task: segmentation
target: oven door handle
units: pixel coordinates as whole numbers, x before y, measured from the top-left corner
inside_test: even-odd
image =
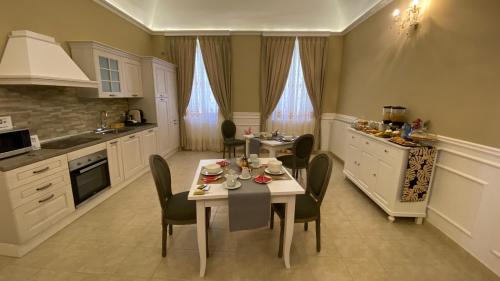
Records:
[[[99,166],[106,164],[108,162],[105,158],[105,160],[103,160],[97,163],[83,169],[79,170],[79,173],[82,174]]]

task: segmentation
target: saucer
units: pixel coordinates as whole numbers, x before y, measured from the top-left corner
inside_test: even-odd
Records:
[[[219,175],[223,173],[223,172],[222,168],[219,172],[214,173],[210,173],[205,169],[203,169],[201,173],[202,175],[207,176],[214,176]]]
[[[241,182],[237,181],[236,180],[236,185],[234,187],[230,187],[226,185],[228,184],[226,182],[222,183],[222,187],[229,190],[237,189],[241,187],[242,186]]]
[[[279,172],[274,172],[270,171],[267,167],[264,171],[269,174],[272,175],[281,175],[285,174],[285,171],[283,169]]]
[[[246,180],[250,179],[253,177],[250,175],[247,176],[249,177],[243,177],[243,176],[241,173],[239,176],[239,179]]]

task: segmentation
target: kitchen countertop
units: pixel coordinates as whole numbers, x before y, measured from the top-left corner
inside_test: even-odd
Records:
[[[54,157],[62,155],[88,147],[139,132],[157,127],[157,124],[146,124],[133,127],[134,128],[123,132],[102,134],[89,133],[85,133],[77,136],[97,138],[99,139],[65,149],[44,149],[42,144],[42,149],[0,160],[0,172],[4,172],[28,165]]]

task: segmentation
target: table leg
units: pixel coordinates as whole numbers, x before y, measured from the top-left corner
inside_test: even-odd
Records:
[[[294,226],[295,201],[295,194],[294,196],[290,196],[286,203],[284,233],[283,255],[285,267],[289,269],[290,267],[290,252]]]
[[[275,158],[276,156],[276,151],[274,147],[267,147],[269,152],[269,158]]]
[[[206,250],[206,235],[205,208],[205,204],[203,200],[196,200],[196,207],[197,229],[197,238],[198,246],[200,261],[200,277],[204,277],[206,269],[206,261],[207,257]]]
[[[250,140],[249,138],[245,138],[245,148],[246,156],[249,157],[249,148]]]

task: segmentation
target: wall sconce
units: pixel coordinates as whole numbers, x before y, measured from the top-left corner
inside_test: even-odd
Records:
[[[422,8],[419,0],[413,0],[409,7],[405,10],[403,15],[399,9],[395,9],[392,14],[393,20],[395,25],[399,27],[400,32],[406,32],[407,36],[411,32],[409,31],[417,29],[420,21],[421,11]]]

